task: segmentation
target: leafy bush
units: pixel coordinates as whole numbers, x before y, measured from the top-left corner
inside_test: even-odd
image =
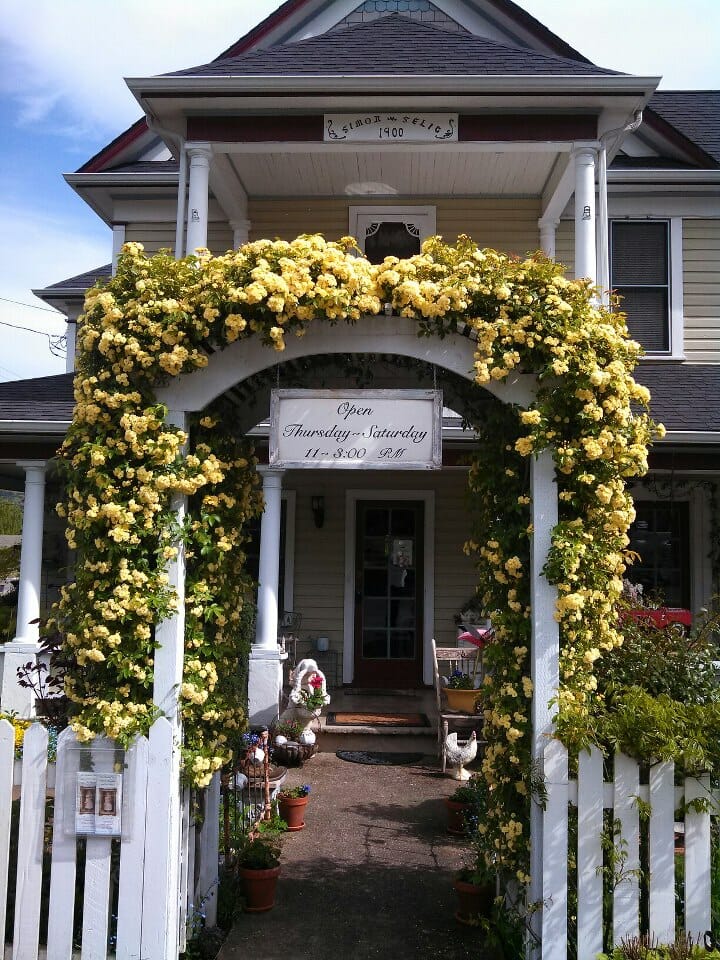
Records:
[[[684,774],[720,770],[720,688],[717,677],[716,663],[720,658],[718,643],[720,615],[715,609],[704,617],[689,631],[676,626],[658,627],[650,621],[626,616],[622,618],[623,644],[603,655],[598,672],[598,697],[594,706],[594,738],[605,749],[618,750],[647,762],[673,760]]]
[[[623,644],[603,655],[598,676],[598,690],[611,700],[617,692],[632,687],[639,687],[654,696],[665,695],[680,702],[702,704],[720,701],[720,689],[718,685],[715,664],[720,658],[720,651],[717,641],[720,616],[715,612],[704,617],[689,632],[677,624],[659,628],[651,621],[624,616],[622,622]]]
[[[625,940],[609,954],[603,953],[598,955],[597,960],[720,960],[720,952],[716,949],[707,949],[694,941],[692,937],[680,933],[673,944],[659,944],[654,937],[645,936],[629,938]]]

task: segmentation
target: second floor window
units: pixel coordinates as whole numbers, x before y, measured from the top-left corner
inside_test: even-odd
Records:
[[[627,314],[627,323],[630,335],[640,343],[648,353],[666,353],[670,351],[670,242],[668,221],[613,221],[611,236],[611,287],[621,298],[620,309]]]

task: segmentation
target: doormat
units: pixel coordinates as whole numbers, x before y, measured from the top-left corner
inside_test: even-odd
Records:
[[[369,726],[392,727],[429,727],[430,723],[426,715],[421,713],[399,713],[377,712],[337,711],[328,713],[326,719],[326,726]]]
[[[353,763],[372,765],[408,765],[421,763],[425,755],[421,753],[402,753],[392,752],[337,750],[335,755],[342,760]]]

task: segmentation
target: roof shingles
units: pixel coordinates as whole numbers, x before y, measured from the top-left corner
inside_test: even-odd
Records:
[[[699,91],[661,91],[654,93],[649,103],[650,108],[679,131],[688,139],[699,146],[718,163],[720,163],[720,91],[707,90]]]
[[[617,75],[616,71],[608,70],[567,58],[550,56],[476,37],[468,33],[450,33],[395,13],[380,19],[350,27],[344,30],[221,60],[165,75],[171,77],[296,76],[393,75],[538,76]]]
[[[73,385],[73,373],[0,383],[0,421],[54,421],[67,422],[72,419],[74,406]]]

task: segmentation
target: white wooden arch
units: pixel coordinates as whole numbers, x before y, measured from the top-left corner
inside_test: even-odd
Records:
[[[461,334],[451,334],[441,340],[436,337],[419,337],[417,322],[407,318],[365,317],[351,325],[342,322],[334,326],[324,322],[316,322],[302,338],[288,335],[285,350],[279,354],[255,337],[235,342],[210,356],[208,366],[177,378],[157,392],[158,399],[173,411],[195,412],[201,410],[225,391],[263,370],[284,362],[309,356],[329,354],[378,353],[409,357],[441,367],[469,380],[473,380],[474,342]],[[535,395],[536,377],[518,372],[503,382],[492,381],[483,386],[501,401],[527,407]]]
[[[375,353],[409,357],[443,368],[466,379],[473,380],[474,341],[458,333],[444,337],[419,337],[417,322],[407,318],[363,317],[356,324],[316,322],[301,339],[290,335],[281,355],[255,337],[238,341],[210,355],[208,366],[177,378],[157,391],[157,399],[168,407],[168,420],[185,429],[188,413],[200,411],[221,394],[263,370],[288,361],[316,355]],[[558,503],[552,450],[545,450],[531,461],[531,518],[534,532],[531,545],[531,674],[534,686],[532,706],[532,752],[537,771],[542,771],[545,747],[555,731],[550,704],[557,695],[559,684],[559,627],[554,618],[557,591],[542,575],[558,516]],[[172,716],[177,713],[177,691],[181,682],[184,642],[184,619],[181,606],[184,595],[184,566],[181,548],[177,563],[170,563],[168,574],[181,602],[177,615],[158,625],[154,701]],[[542,809],[534,800],[531,809],[531,903],[547,902],[535,922],[545,930],[557,922],[550,892],[542,890]],[[537,377],[516,372],[503,381],[491,381],[483,387],[501,401],[527,407],[535,396]],[[176,503],[180,520],[185,514],[185,503]],[[262,659],[266,650],[252,651]]]

